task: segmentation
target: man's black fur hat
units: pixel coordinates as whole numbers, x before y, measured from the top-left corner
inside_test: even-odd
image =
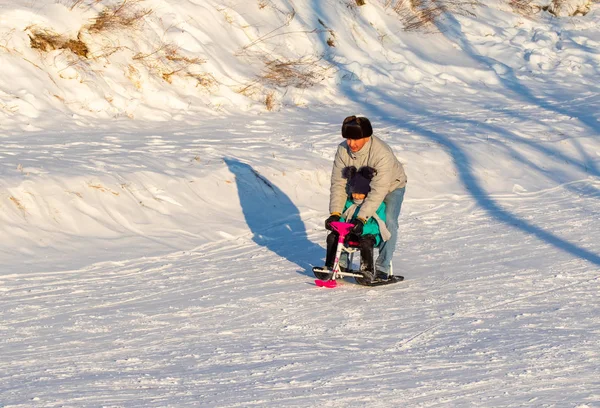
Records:
[[[366,137],[370,137],[373,133],[373,130],[370,122],[368,118],[364,117],[349,116],[344,119],[342,127],[342,135],[344,138],[355,139],[361,139]]]

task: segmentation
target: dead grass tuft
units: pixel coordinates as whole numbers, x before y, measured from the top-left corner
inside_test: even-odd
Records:
[[[318,21],[323,28],[329,33],[329,37],[326,42],[327,42],[328,46],[333,47],[335,47],[335,40],[336,36],[334,31],[327,26],[321,19],[318,19]]]
[[[533,5],[533,0],[508,0],[508,3],[514,12],[518,14],[525,15],[530,15],[534,13],[540,9]]]
[[[87,58],[89,54],[89,50],[87,46],[83,41],[78,38],[79,39],[70,39],[64,44],[64,48],[69,50],[80,57]]]
[[[90,7],[94,5],[103,1],[104,0],[58,0],[57,2],[64,5],[67,7],[71,10],[72,10],[77,7]]]
[[[106,187],[99,183],[95,184],[91,183],[88,183],[88,187],[103,192],[108,192],[114,195],[115,196],[119,196],[119,192],[116,192],[107,187]]]
[[[265,98],[265,105],[267,110],[269,111],[273,111],[275,107],[275,93],[276,92],[272,91],[268,93],[267,94]]]
[[[210,91],[218,89],[218,83],[214,76],[208,73],[195,73],[189,72],[184,76],[194,79],[196,82],[196,87],[200,87]]]
[[[140,5],[144,0],[124,0],[120,3],[105,7],[94,20],[92,24],[86,27],[90,33],[99,32],[104,32],[127,28],[134,29],[138,28],[144,21],[145,17],[152,13],[152,9],[141,8]]]
[[[32,31],[28,35],[30,39],[30,44],[32,48],[40,50],[46,52],[55,50],[60,48],[66,41],[64,37],[56,33],[45,29],[27,27]]]
[[[264,84],[280,87],[308,88],[322,81],[327,77],[327,72],[332,68],[329,66],[320,65],[321,58],[307,57],[289,60],[279,59],[269,60],[265,62],[265,71],[259,78]]]
[[[9,198],[14,204],[18,209],[24,213],[27,213],[27,211],[26,207],[22,204],[20,200],[13,196],[10,196]]]
[[[26,28],[26,31],[29,31],[28,35],[30,39],[30,46],[35,49],[38,49],[45,52],[62,49],[63,50],[68,50],[81,57],[88,58],[89,50],[86,44],[78,38],[76,39],[70,39],[60,34],[56,33],[51,30],[41,28],[39,27],[31,26]]]
[[[196,86],[211,89],[215,88],[217,84],[216,80],[212,75],[202,72],[197,72],[197,68],[206,62],[206,60],[198,57],[191,57],[183,54],[180,47],[171,43],[164,43],[149,53],[139,53],[134,56],[133,60],[139,62],[144,66],[152,73],[159,76],[168,83],[172,83],[174,77],[177,76],[192,78],[196,80]]]
[[[544,5],[540,5],[538,1],[532,0],[508,0],[508,4],[510,5],[514,12],[526,16],[532,15],[541,11],[546,11],[553,15],[558,17],[563,16],[575,16],[579,15],[584,16],[590,11],[593,3],[600,3],[600,0],[591,0],[584,4],[574,5],[564,0],[554,0]]]
[[[480,4],[479,0],[387,0],[386,7],[390,8],[397,13],[404,27],[404,31],[411,31],[436,30],[435,25],[443,15],[448,14],[475,16],[473,9]]]

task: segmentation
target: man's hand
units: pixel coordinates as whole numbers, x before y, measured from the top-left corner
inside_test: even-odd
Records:
[[[350,232],[358,236],[362,235],[364,224],[365,226],[366,220],[360,217],[353,219],[351,222],[354,226]]]
[[[325,221],[325,228],[328,230],[333,231],[333,229],[331,226],[331,222],[335,222],[340,221],[341,215],[342,214],[336,213],[332,213]]]

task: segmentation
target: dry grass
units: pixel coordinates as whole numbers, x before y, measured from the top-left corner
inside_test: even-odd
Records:
[[[581,5],[575,9],[570,9],[567,5],[564,0],[553,0],[550,4],[543,6],[539,5],[535,0],[508,0],[508,3],[515,13],[527,16],[537,13],[541,11],[546,11],[556,16],[568,14],[575,16],[578,15],[585,15],[590,11],[592,3],[600,3],[600,0],[592,0],[585,5]]]
[[[194,79],[196,82],[196,87],[200,87],[205,89],[210,92],[218,88],[218,82],[212,74],[208,73],[195,73],[189,72],[184,76]]]
[[[318,63],[322,60],[312,57],[308,57],[289,60],[277,59],[265,61],[265,72],[258,77],[262,83],[273,86],[285,88],[289,87],[302,88],[309,88],[324,80],[327,76],[328,71],[332,68],[329,66],[323,66]]]
[[[143,82],[142,77],[139,71],[136,67],[131,64],[129,64],[125,73],[126,76],[131,82],[138,91],[142,89]]]
[[[10,196],[9,198],[17,208],[21,211],[26,214],[27,212],[27,211],[26,207],[22,204],[20,200],[13,196]]]
[[[294,19],[296,15],[296,11],[292,7],[292,10],[288,13],[284,13],[286,16],[286,21],[282,25],[259,37],[254,40],[250,43],[244,46],[237,54],[243,54],[247,50],[257,44],[277,36],[288,34],[291,33],[282,32],[284,33],[278,32],[283,28],[289,26]],[[311,31],[302,31],[305,32],[316,32],[316,29]]]
[[[4,110],[5,111],[9,114],[11,115],[17,112],[18,112],[19,108],[17,105],[8,105],[1,102],[0,103],[0,109]]]
[[[191,55],[186,55],[177,45],[170,43],[161,43],[152,51],[134,53],[125,46],[120,45],[119,36],[127,35],[134,37],[143,35],[142,29],[147,17],[152,13],[151,9],[143,7],[144,0],[120,0],[116,3],[105,6],[89,24],[82,27],[76,38],[69,38],[51,30],[33,26],[27,28],[32,48],[45,52],[56,50],[68,50],[80,58],[69,61],[69,66],[77,65],[88,69],[87,60],[108,59],[113,54],[119,51],[125,51],[129,53],[130,62],[127,66],[125,74],[138,90],[142,89],[142,75],[140,71],[145,68],[150,75],[161,79],[169,83],[173,83],[175,77],[192,79],[197,87],[212,91],[218,86],[215,78],[211,75],[200,70],[199,66],[204,64],[207,60]],[[103,0],[60,0],[64,4],[72,8],[77,7],[90,7],[101,2]],[[98,38],[102,41],[102,45],[91,52],[86,43],[96,44]]]
[[[265,105],[267,110],[269,111],[273,111],[275,108],[275,95],[274,91],[268,92],[265,98]]]
[[[104,33],[110,33],[125,29],[138,29],[143,23],[145,18],[153,11],[150,9],[143,8],[139,5],[145,0],[124,0],[119,3],[107,6],[103,8],[90,25],[83,26],[76,38],[69,38],[51,30],[35,26],[31,26],[26,29],[29,33],[31,47],[46,52],[59,49],[68,50],[72,52],[76,55],[85,59],[90,58],[94,58],[105,57],[117,51],[120,47],[113,47],[109,50],[103,50],[100,55],[91,56],[88,45],[82,39],[81,33],[85,30],[91,34]],[[70,9],[84,4],[84,0],[75,0],[70,3]],[[85,2],[86,5],[92,5],[100,2],[102,0],[93,0]]]
[[[336,36],[334,31],[330,28],[320,19],[318,19],[318,21],[323,28],[329,33],[329,37],[326,42],[327,42],[328,46],[333,47],[335,47],[335,40]]]
[[[292,87],[305,89],[315,85],[327,78],[329,71],[333,69],[330,65],[321,63],[322,58],[308,57],[288,60],[280,59],[269,59],[261,57],[265,64],[265,70],[254,80],[235,89],[236,92],[254,100],[263,102],[268,110],[271,111],[275,109],[277,105],[276,96],[278,92],[272,88],[287,88]]]
[[[120,195],[119,192],[116,192],[107,187],[106,187],[99,183],[95,184],[91,183],[88,183],[88,187],[103,192],[108,192],[115,196],[119,196]]]
[[[535,13],[535,12],[539,11],[539,7],[533,5],[533,0],[508,0],[508,3],[511,7],[514,12],[518,14],[525,15],[530,15]]]
[[[85,6],[90,7],[94,5],[95,4],[102,2],[104,0],[59,0],[58,3],[62,4],[69,8],[71,10],[72,10],[77,7],[83,7]]]
[[[180,47],[171,43],[163,43],[154,50],[148,53],[139,53],[133,56],[133,60],[141,64],[152,73],[159,76],[168,83],[172,83],[175,76],[193,78],[196,82],[196,86],[208,89],[212,89],[217,86],[217,82],[213,76],[207,73],[201,72],[197,72],[197,68],[206,62],[206,60],[198,57],[191,57],[183,54]]]
[[[385,6],[391,9],[397,13],[404,27],[404,31],[419,31],[435,29],[435,24],[446,14],[451,14],[475,16],[473,9],[481,3],[477,0],[387,0]]]
[[[32,48],[47,52],[62,48],[61,47],[67,41],[63,36],[54,32],[50,30],[33,27],[29,27],[25,30],[30,32],[28,35],[30,39],[30,44]]]
[[[47,29],[40,28],[40,27],[31,26],[26,28],[26,31],[29,31],[28,35],[30,39],[30,46],[35,49],[38,49],[45,52],[49,52],[55,50],[68,50],[81,57],[87,58],[89,54],[89,50],[86,44],[80,39],[71,39]]]
[[[563,0],[553,0],[552,4],[547,7],[543,7],[542,9],[547,11],[556,16],[584,16],[591,11],[592,4],[600,2],[597,0],[589,0],[584,4],[579,3],[575,7],[573,4],[569,4]]]
[[[140,4],[145,0],[124,0],[120,3],[105,7],[93,21],[93,23],[86,27],[88,31],[92,33],[113,31],[121,29],[135,29],[142,25],[146,16],[152,13],[152,10],[140,7]]]

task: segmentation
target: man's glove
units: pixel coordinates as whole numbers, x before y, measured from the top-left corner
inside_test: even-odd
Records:
[[[364,224],[365,226],[366,220],[360,217],[358,217],[354,219],[350,222],[355,225],[354,226],[350,232],[358,236],[362,235]]]
[[[341,215],[342,214],[336,213],[332,213],[325,221],[325,228],[328,230],[333,231],[333,229],[331,226],[331,222],[335,222],[340,221]]]

